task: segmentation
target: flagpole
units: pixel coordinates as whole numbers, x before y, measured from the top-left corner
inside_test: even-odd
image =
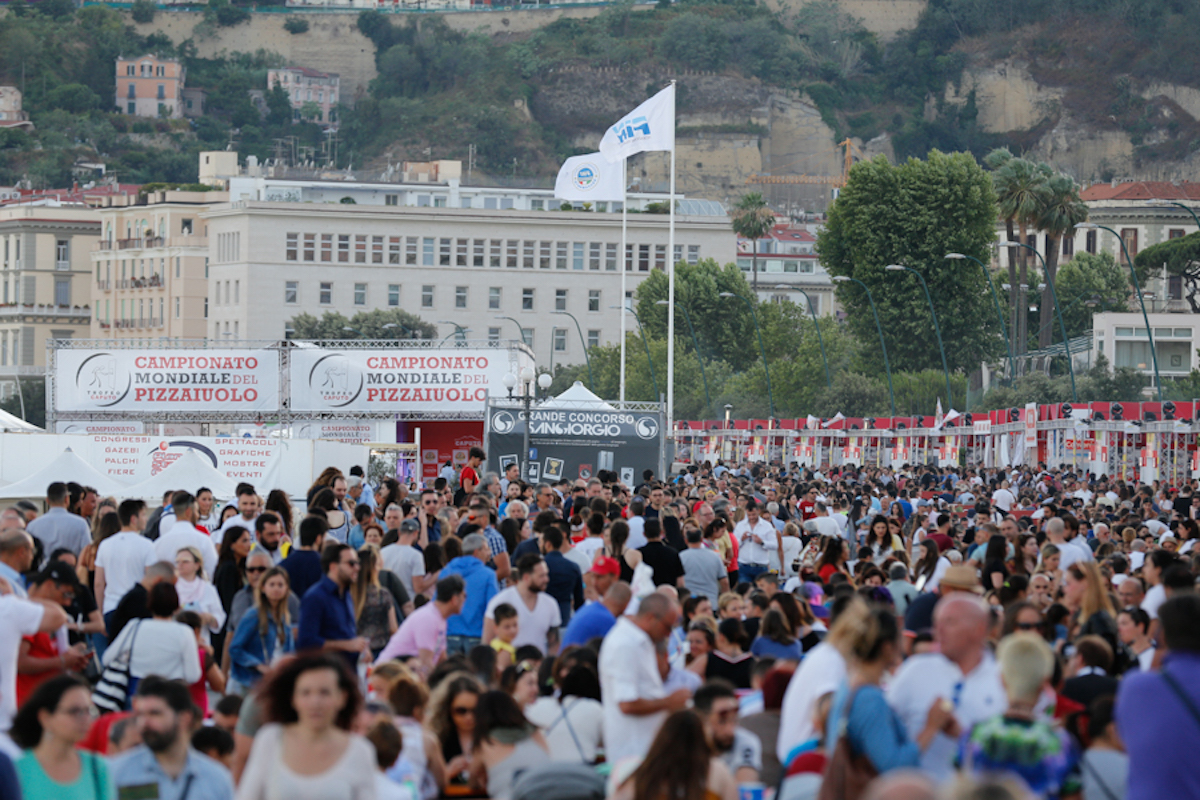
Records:
[[[672,80],[671,108],[670,115],[672,135],[672,144],[670,154],[669,211],[668,267],[669,286],[668,291],[668,319],[667,392],[667,431],[673,431],[674,415],[674,365],[675,343],[675,257],[674,252],[675,228],[676,151],[674,130],[675,116],[675,90],[676,81]]]
[[[621,236],[619,259],[621,277],[620,290],[620,366],[619,390],[620,400],[623,404],[626,399],[626,349],[627,285],[627,180],[627,158],[621,158],[622,207]]]

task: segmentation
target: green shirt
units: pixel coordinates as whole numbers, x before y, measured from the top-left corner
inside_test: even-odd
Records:
[[[79,778],[70,784],[61,784],[48,777],[32,751],[25,751],[15,764],[23,795],[29,798],[52,798],[56,800],[114,800],[116,794],[104,759],[86,751],[76,751],[82,760],[82,770]]]

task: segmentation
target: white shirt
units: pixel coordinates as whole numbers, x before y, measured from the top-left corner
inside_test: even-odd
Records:
[[[781,574],[787,577],[798,575],[793,565],[802,552],[803,542],[801,538],[794,536],[786,536],[781,539],[781,544],[783,552],[783,563],[781,566]]]
[[[1082,532],[1069,542],[1083,553],[1085,562],[1094,560],[1094,554],[1088,543],[1086,536]]]
[[[534,609],[530,610],[520,595],[517,586],[512,586],[498,593],[489,602],[485,611],[485,618],[494,621],[494,611],[496,606],[502,603],[508,603],[518,611],[519,630],[512,643],[517,648],[526,645],[536,646],[544,653],[548,653],[548,633],[553,628],[559,628],[562,624],[560,607],[556,600],[544,592],[539,592]]]
[[[640,516],[632,516],[627,520],[630,532],[624,549],[639,549],[647,544],[648,541],[644,534],[644,517]]]
[[[1005,488],[1001,488],[992,493],[992,503],[1006,513],[1010,511],[1016,499],[1012,492]]]
[[[605,715],[602,704],[595,699],[572,697],[561,698],[561,702],[551,697],[542,697],[525,709],[526,718],[540,729],[547,743],[552,761],[577,764],[595,762],[598,747],[602,741]]]
[[[399,577],[410,597],[416,597],[413,585],[413,576],[424,576],[426,572],[424,556],[411,545],[403,545],[398,543],[389,545],[381,550],[381,555],[384,567]]]
[[[654,643],[647,634],[627,617],[621,617],[606,636],[600,650],[598,665],[602,692],[604,719],[604,738],[607,762],[615,765],[620,759],[645,756],[667,715],[666,711],[640,716],[627,715],[620,710],[620,703],[644,699],[660,699],[666,696],[658,667]]]
[[[1141,523],[1156,537],[1157,537],[1170,531],[1169,526],[1156,519],[1147,519]]]
[[[210,537],[196,528],[193,524],[187,521],[178,521],[165,535],[161,536],[154,544],[157,560],[170,562],[173,566],[178,551],[185,547],[195,547],[200,552],[206,574],[214,575],[218,560],[218,555]]]
[[[583,570],[585,573],[590,571],[591,567],[595,560],[596,553],[604,547],[604,540],[602,536],[589,536],[578,543],[574,548],[573,552],[582,554],[588,561],[588,568]]]
[[[190,581],[178,578],[175,585],[179,596],[181,610],[187,610],[214,616],[215,625],[201,628],[202,639],[206,644],[211,642],[211,633],[219,633],[226,620],[226,614],[214,585],[207,580],[197,577]]]
[[[580,552],[577,547],[573,547],[570,551],[564,554],[565,558],[578,566],[582,574],[590,571],[592,565],[592,561],[587,554]]]
[[[791,750],[814,736],[813,719],[817,703],[822,696],[836,691],[847,676],[846,662],[840,652],[830,644],[822,642],[805,655],[788,686],[782,702],[780,724],[776,747],[780,760],[784,760]]]
[[[964,730],[1005,711],[1008,702],[1001,682],[999,666],[990,653],[985,652],[981,663],[965,677],[958,666],[940,653],[930,653],[911,657],[899,668],[887,688],[886,695],[888,703],[902,720],[911,738],[915,740],[924,727],[929,710],[936,699],[942,698],[955,703],[955,716]],[[957,750],[957,741],[939,733],[921,756],[920,768],[938,782],[952,777],[954,760]]]
[[[134,677],[140,678],[149,675],[157,675],[169,679],[178,679],[189,685],[199,680],[202,674],[197,643],[192,628],[181,623],[168,620],[132,619],[122,629],[120,634],[108,645],[103,661],[104,666],[109,666],[118,658],[124,659],[132,646],[133,650],[130,661],[130,670]]]
[[[832,516],[817,516],[811,520],[815,532],[822,536],[831,537],[839,537],[844,538],[845,526],[839,526],[836,520]]]
[[[1152,620],[1157,619],[1160,606],[1166,601],[1165,590],[1161,583],[1150,588],[1147,592],[1140,607],[1149,615]]]
[[[39,603],[22,599],[10,594],[0,596],[0,733],[7,732],[11,727],[13,717],[17,711],[16,692],[17,660],[22,636],[30,636],[37,633],[42,622],[45,607]]]
[[[744,519],[735,526],[733,535],[738,541],[739,547],[738,562],[749,565],[765,566],[769,565],[771,552],[777,550],[777,530],[767,521],[761,518],[752,529],[748,519]],[[761,538],[762,544],[753,541],[748,537],[752,533]]]
[[[121,531],[102,541],[97,550],[95,566],[104,570],[105,584],[104,596],[101,600],[102,614],[115,610],[120,600],[134,585],[143,579],[146,568],[158,561],[154,543],[135,531]]]
[[[255,523],[257,519],[257,515],[248,521],[239,513],[227,519],[223,525],[215,532],[212,533],[211,537],[215,543],[219,543],[223,540],[224,534],[227,529],[235,526],[239,526],[244,528],[251,533],[252,539],[255,535]]]
[[[377,765],[373,747],[364,737],[351,733],[349,745],[341,757],[325,771],[312,775],[301,775],[288,768],[283,757],[282,725],[270,723],[261,728],[256,736],[242,779],[237,788],[237,797],[244,800],[376,800]]]
[[[1060,558],[1059,569],[1065,571],[1072,563],[1088,561],[1088,557],[1083,553],[1081,548],[1070,542],[1065,542],[1055,545],[1060,553]]]

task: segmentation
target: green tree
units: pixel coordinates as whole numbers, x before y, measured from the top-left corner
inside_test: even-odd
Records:
[[[758,274],[757,263],[758,241],[770,233],[775,223],[775,215],[769,208],[761,192],[750,192],[743,196],[735,205],[732,223],[735,233],[740,237],[751,240],[754,253],[752,257],[752,288],[756,293],[758,288]]]
[[[305,101],[299,110],[301,118],[306,121],[312,121],[320,119],[322,114],[320,106],[314,101]]]
[[[293,111],[289,94],[278,83],[266,93],[265,99],[268,109],[267,123],[274,126],[287,126],[291,124],[293,119]]]
[[[397,308],[389,308],[358,312],[350,319],[338,312],[326,312],[319,318],[307,313],[299,314],[290,321],[295,332],[293,338],[301,340],[390,339],[433,339],[436,334],[435,326],[422,320],[419,316]]]
[[[1098,254],[1079,253],[1059,268],[1056,283],[1068,336],[1076,337],[1091,329],[1093,315],[1099,312],[1128,310],[1128,303],[1131,287],[1127,271],[1118,265],[1113,255],[1106,250]],[[1056,319],[1043,324],[1057,334]]]
[[[1057,270],[1062,236],[1074,236],[1075,224],[1086,221],[1089,207],[1079,198],[1079,188],[1072,177],[1058,172],[1048,178],[1045,185],[1046,198],[1035,219],[1036,227],[1047,234],[1045,259],[1047,275],[1047,286],[1043,291],[1041,306],[1039,349],[1048,347],[1053,337],[1050,325],[1054,318],[1052,305],[1055,299],[1049,283],[1057,280]],[[1059,301],[1066,303],[1059,290]]]
[[[75,114],[82,114],[99,106],[100,98],[87,86],[73,83],[60,85],[51,90],[46,94],[45,101],[46,105],[52,108],[62,109]]]
[[[288,32],[294,35],[300,34],[308,32],[310,26],[308,21],[298,17],[290,17],[284,21],[284,29]]]
[[[147,24],[153,22],[157,9],[156,3],[152,0],[135,0],[131,8],[131,16],[134,21],[140,24]]]
[[[879,379],[856,373],[843,372],[838,374],[831,387],[823,389],[817,396],[811,413],[823,417],[831,417],[840,412],[848,417],[888,416],[890,408],[886,384]]]
[[[1143,287],[1152,270],[1160,270],[1165,265],[1168,274],[1181,277],[1184,289],[1183,293],[1193,313],[1200,313],[1200,231],[1181,238],[1172,239],[1146,248],[1134,257],[1134,264]]]
[[[823,266],[834,276],[848,276],[862,281],[872,291],[879,314],[893,371],[940,369],[942,365],[924,292],[914,275],[884,269],[891,264],[902,264],[919,272],[927,283],[940,324],[950,371],[972,371],[985,359],[1001,354],[1003,346],[982,271],[945,259],[946,253],[959,252],[987,261],[997,213],[992,181],[969,153],[947,154],[934,150],[924,162],[915,159],[893,166],[882,156],[853,166],[846,186],[829,211],[827,225],[818,237],[818,252]],[[848,326],[860,342],[875,341],[878,337],[867,296],[857,284],[843,281],[837,288],[838,298],[848,314]],[[877,347],[863,348],[861,356],[875,374],[882,372],[882,357]]]

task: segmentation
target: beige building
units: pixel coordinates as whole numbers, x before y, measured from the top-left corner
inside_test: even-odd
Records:
[[[211,205],[228,200],[226,192],[161,191],[143,195],[110,196],[99,210],[102,236],[91,257],[94,286],[95,313],[91,331],[92,338],[124,339],[199,338],[206,336],[208,247],[207,222],[200,217]]]
[[[32,130],[34,126],[28,119],[28,113],[23,110],[22,92],[14,86],[0,86],[0,128],[21,128],[27,130]]]
[[[0,336],[0,381],[8,384],[4,392],[10,392],[13,378],[20,376],[36,377],[44,374],[47,339],[87,337],[91,315],[88,253],[100,231],[99,213],[85,206],[61,206],[44,201],[36,204],[17,205],[0,208]]]
[[[151,54],[136,58],[117,58],[115,67],[116,87],[115,105],[122,113],[144,117],[161,118],[182,118],[186,110],[183,94],[187,70],[178,59],[164,59]]]

